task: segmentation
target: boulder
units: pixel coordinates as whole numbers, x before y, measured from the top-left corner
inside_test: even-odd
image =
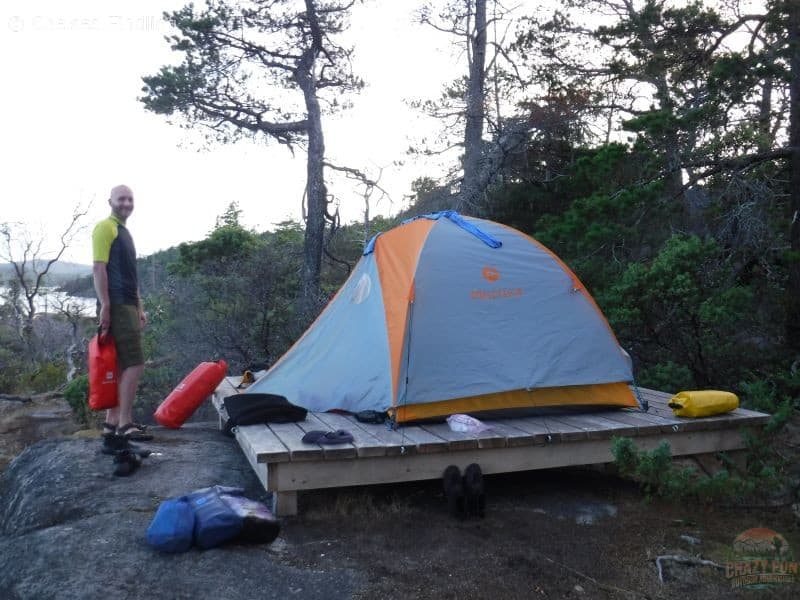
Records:
[[[154,429],[155,441],[141,444],[154,452],[131,477],[114,477],[112,457],[100,453],[100,439],[49,439],[27,447],[0,476],[0,599],[17,600],[140,598],[156,599],[239,598],[330,598],[330,590],[336,590],[337,597],[350,596],[363,576],[351,569],[309,570],[279,563],[280,553],[273,552],[270,545],[229,545],[205,551],[194,549],[184,554],[168,555],[158,553],[145,544],[145,531],[161,500],[215,484],[244,487],[249,498],[269,501],[235,441],[222,435],[211,424],[194,424],[178,430]]]
[[[48,393],[29,396],[18,396],[0,395],[0,471],[28,445],[45,438],[72,433],[80,429],[74,420],[71,408],[67,402],[60,394]]]

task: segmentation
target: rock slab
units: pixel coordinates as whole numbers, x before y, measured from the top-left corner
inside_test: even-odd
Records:
[[[194,549],[184,554],[170,555],[158,553],[145,544],[145,531],[161,500],[215,484],[244,487],[249,498],[268,500],[234,440],[221,435],[212,425],[195,425],[178,430],[155,429],[156,440],[142,445],[155,452],[131,477],[113,477],[112,458],[100,453],[100,439],[51,439],[27,447],[0,476],[0,597],[4,600],[121,599],[276,598],[349,598],[363,581],[363,575],[351,569],[309,570],[279,563],[280,555],[269,546],[228,545],[205,551]]]

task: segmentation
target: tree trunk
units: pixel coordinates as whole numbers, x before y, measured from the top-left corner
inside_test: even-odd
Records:
[[[307,169],[307,197],[308,207],[304,243],[304,260],[302,282],[302,307],[305,318],[313,318],[319,298],[321,262],[327,201],[327,192],[324,180],[324,142],[317,98],[312,93],[313,99],[307,102],[309,119]]]
[[[671,124],[666,130],[663,140],[663,145],[661,149],[664,153],[665,165],[669,170],[669,174],[665,179],[665,192],[668,198],[675,198],[680,195],[683,187],[682,171],[678,167],[683,163],[681,153],[682,147],[675,130],[675,125]],[[660,110],[672,119],[675,115],[675,106],[670,93],[670,81],[664,65],[659,72],[652,74],[650,81],[655,86],[655,94]],[[636,13],[630,4],[629,17],[639,22],[638,35],[653,57],[660,57],[660,50],[646,21],[640,13]]]
[[[304,262],[302,276],[301,318],[305,321],[309,321],[316,316],[320,298],[320,277],[324,238],[324,231],[327,207],[327,191],[324,180],[324,160],[325,150],[319,101],[317,96],[316,65],[319,56],[323,49],[323,37],[318,19],[317,8],[314,0],[305,0],[306,14],[311,31],[311,46],[305,51],[295,74],[296,80],[303,93],[307,112],[307,131],[308,141],[307,164],[307,212],[304,242]]]
[[[466,102],[465,148],[463,165],[464,173],[458,209],[470,208],[474,210],[479,205],[481,197],[485,190],[480,184],[481,159],[482,155],[482,138],[485,116],[485,68],[487,36],[486,31],[486,0],[475,0],[475,23],[470,42],[472,48]]]
[[[800,352],[800,3],[787,1],[785,5],[788,12],[788,34],[790,53],[790,116],[789,143],[792,152],[790,161],[791,177],[789,186],[791,227],[790,232],[790,245],[789,278],[787,288],[787,342],[794,351]]]
[[[759,106],[758,129],[759,134],[758,143],[758,153],[765,153],[771,150],[773,146],[774,140],[771,134],[772,116],[772,100],[773,82],[772,77],[767,77],[761,91],[761,100]]]
[[[27,308],[23,324],[22,335],[26,347],[27,355],[27,359],[33,366],[36,361],[36,342],[34,332],[34,320],[36,313],[35,300],[35,296],[26,294],[26,298]]]
[[[313,37],[312,45],[305,53],[296,74],[296,80],[303,93],[307,112],[308,131],[307,174],[307,211],[304,244],[304,259],[302,278],[301,318],[306,322],[315,317],[319,296],[321,261],[323,249],[325,219],[327,204],[327,192],[324,180],[324,154],[325,150],[321,119],[321,111],[317,95],[315,69],[315,64],[322,47],[322,41],[316,17],[316,8],[312,0],[306,0],[308,18],[312,25]]]

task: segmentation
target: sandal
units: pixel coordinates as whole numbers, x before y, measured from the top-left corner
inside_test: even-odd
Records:
[[[312,444],[331,445],[349,443],[353,442],[353,436],[349,432],[340,429],[340,430],[326,432],[318,430],[313,430],[306,433],[302,438],[302,442]]]
[[[102,428],[102,435],[110,435],[116,433],[117,424],[112,424],[108,422],[103,422],[101,426]]]
[[[145,427],[134,422],[132,422],[117,428],[116,434],[129,440],[140,441],[148,441],[153,439],[153,435],[146,432]]]

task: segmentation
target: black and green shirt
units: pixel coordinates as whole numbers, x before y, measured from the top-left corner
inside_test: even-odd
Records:
[[[109,300],[111,304],[129,304],[138,305],[138,280],[135,247],[131,236],[123,222],[113,215],[95,225],[92,237],[93,257],[94,262],[103,262],[107,265]]]

